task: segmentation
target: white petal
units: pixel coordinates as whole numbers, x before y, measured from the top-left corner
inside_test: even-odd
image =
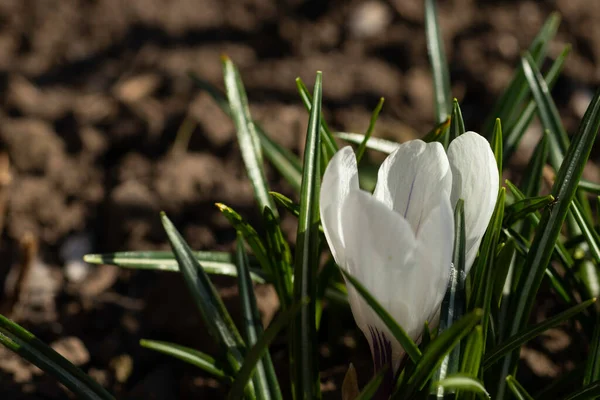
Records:
[[[453,179],[451,198],[453,208],[459,198],[464,200],[466,243],[466,271],[468,272],[476,256],[481,239],[484,234],[494,209],[499,187],[499,175],[494,155],[487,140],[475,132],[466,132],[451,142],[448,149],[448,157],[452,171]]]
[[[423,325],[426,320],[430,322],[430,326],[435,323],[434,318],[438,312],[447,288],[450,275],[454,241],[454,216],[449,197],[443,197],[441,203],[431,213],[429,217],[422,225],[417,241],[417,247],[415,255],[415,261],[419,267],[419,277],[415,278],[414,283],[411,287],[414,303],[414,309],[419,311],[420,324]]]
[[[343,207],[342,216],[342,226],[346,252],[346,263],[342,267],[359,280],[393,316],[409,334],[419,335],[423,327],[414,325],[414,313],[411,309],[412,300],[408,293],[408,287],[413,284],[417,267],[414,262],[415,237],[409,224],[402,216],[388,208],[368,193],[361,191],[356,191],[349,194]],[[398,342],[393,337],[385,325],[348,283],[349,300],[356,322],[371,343],[369,327],[376,328],[385,333],[392,343],[392,354],[394,362],[399,362],[403,351]]]
[[[343,233],[341,227],[341,211],[343,203],[350,192],[359,190],[359,186],[357,164],[355,154],[350,146],[346,146],[338,151],[331,159],[324,174],[320,191],[320,216],[325,235],[331,251],[338,265],[344,264],[344,244]]]
[[[420,140],[413,140],[403,144],[387,158],[379,169],[378,180],[374,195],[379,200],[405,217],[410,223],[414,231],[418,232],[420,226],[434,207],[440,204],[441,197],[449,196],[452,185],[452,178],[447,157],[441,144],[436,142],[427,144]]]

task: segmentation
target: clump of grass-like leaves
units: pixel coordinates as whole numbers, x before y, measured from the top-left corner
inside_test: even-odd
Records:
[[[480,133],[488,138],[501,174],[535,116],[539,119],[544,131],[520,183],[501,182],[495,209],[471,272],[464,277],[464,215],[461,201],[456,207],[453,272],[441,311],[439,328],[435,333],[426,328],[421,343],[415,343],[370,292],[355,278],[343,270],[344,276],[384,322],[408,355],[402,373],[397,376],[392,397],[400,399],[441,398],[535,398],[556,398],[557,393],[567,400],[600,397],[600,321],[596,307],[591,307],[599,293],[600,238],[592,210],[598,211],[599,185],[580,179],[600,126],[600,92],[594,96],[576,133],[566,134],[550,92],[566,60],[569,46],[551,63],[544,76],[539,68],[546,63],[548,46],[556,32],[560,19],[552,14],[523,56],[510,84],[496,103]],[[230,387],[229,398],[268,399],[291,398],[289,393],[282,393],[269,351],[270,342],[284,330],[289,336],[289,378],[295,399],[320,399],[318,332],[325,299],[346,297],[345,288],[333,262],[319,268],[324,239],[319,219],[319,195],[321,178],[328,163],[338,149],[337,139],[357,144],[359,161],[366,149],[391,153],[399,144],[371,137],[382,102],[378,106],[365,134],[332,132],[321,115],[323,77],[318,73],[311,93],[300,79],[296,81],[300,97],[307,110],[309,121],[304,154],[300,157],[277,144],[251,116],[242,80],[232,60],[223,58],[225,95],[196,76],[192,77],[234,121],[242,157],[255,194],[257,211],[263,219],[259,230],[228,205],[216,205],[237,232],[236,253],[193,252],[166,215],[160,215],[173,252],[129,252],[86,256],[86,262],[124,267],[177,272],[184,278],[205,328],[220,349],[218,358],[172,343],[143,339],[140,345],[191,363]],[[590,344],[587,365],[561,378],[542,393],[527,393],[527,386],[516,381],[520,347],[546,330],[568,321],[577,321],[582,327],[581,333]],[[0,342],[53,376],[82,399],[112,399],[111,395],[82,372],[18,325],[3,317],[0,321]],[[422,140],[440,142],[447,148],[451,141],[464,133],[469,121],[463,121],[458,101],[453,101],[434,0],[426,0],[425,24],[434,85],[437,124]],[[244,324],[241,332],[237,329],[210,279],[211,274],[237,276]],[[253,290],[253,283],[273,284],[280,303],[280,312],[266,329],[262,327]],[[538,324],[529,324],[537,293],[545,281],[565,310]],[[368,399],[375,395],[386,371],[381,371],[358,393],[355,374],[349,373],[344,384],[345,398]],[[264,171],[265,158],[296,191],[295,201],[270,190]],[[279,213],[290,213],[298,217],[297,243],[287,243],[280,226]],[[548,165],[556,174],[550,194],[541,195],[542,170]]]

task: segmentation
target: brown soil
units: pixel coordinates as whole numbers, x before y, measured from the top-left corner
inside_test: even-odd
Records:
[[[432,91],[420,0],[361,1],[187,0],[168,2],[146,0],[2,0],[0,4],[0,143],[9,156],[10,168],[0,171],[0,210],[3,217],[0,247],[0,282],[4,282],[3,311],[66,354],[120,398],[160,399],[217,398],[226,393],[217,381],[182,363],[139,347],[139,338],[168,340],[211,352],[212,346],[177,274],[123,271],[111,267],[87,268],[67,262],[83,251],[96,252],[168,248],[157,213],[165,210],[195,249],[230,250],[235,233],[213,205],[217,201],[230,205],[252,221],[259,219],[249,182],[245,176],[231,121],[186,76],[189,70],[222,88],[220,54],[228,54],[238,65],[248,89],[253,115],[278,142],[295,151],[301,150],[308,118],[294,89],[296,75],[311,85],[316,70],[324,73],[324,108],[330,125],[340,130],[363,132],[379,96],[387,98],[375,135],[402,141],[427,132],[433,124]],[[514,1],[440,0],[441,21],[453,82],[453,93],[460,101],[467,127],[477,131],[495,99],[508,82],[521,54],[551,11],[561,11],[564,21],[549,53],[555,57],[566,43],[573,43],[573,51],[554,92],[568,131],[574,130],[600,77],[600,3],[588,0]],[[322,333],[323,387],[331,398],[337,398],[348,359],[368,372],[370,362],[363,338],[353,329],[352,316],[345,310],[342,319],[326,319]],[[0,399],[64,399],[66,393],[51,379],[0,348]],[[18,280],[19,245],[32,240],[39,245],[38,255],[24,280]],[[173,150],[174,139],[185,120],[194,127],[188,151]],[[235,281],[217,278],[227,304],[237,310]],[[273,292],[261,287],[261,304],[266,314],[273,314]],[[274,190],[292,193],[271,168],[268,175]],[[285,343],[274,343],[274,360],[284,359]],[[556,369],[532,369],[535,377],[552,376]],[[586,172],[591,180],[599,177],[594,165]],[[283,224],[293,233],[294,221],[287,216]],[[518,169],[526,159],[517,154],[513,165]],[[530,134],[540,134],[537,125]]]

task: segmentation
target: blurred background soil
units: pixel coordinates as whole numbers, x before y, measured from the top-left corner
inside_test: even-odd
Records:
[[[126,271],[107,266],[90,267],[78,262],[84,253],[168,248],[157,213],[165,210],[195,250],[230,250],[235,234],[213,204],[218,201],[230,205],[252,221],[257,221],[257,211],[241,160],[232,123],[188,77],[188,70],[222,88],[220,56],[225,53],[238,65],[247,88],[253,115],[279,144],[301,152],[308,117],[297,94],[294,80],[298,75],[311,87],[317,69],[324,72],[324,109],[329,125],[340,131],[364,132],[371,112],[381,95],[386,101],[374,135],[401,141],[425,134],[434,124],[432,83],[427,56],[421,0],[360,1],[242,0],[0,0],[0,147],[6,155],[0,157],[0,295],[2,312],[27,327],[109,388],[119,398],[162,399],[219,398],[226,392],[217,381],[188,365],[139,347],[139,338],[168,340],[210,352],[213,347],[177,274]],[[467,128],[478,130],[495,100],[508,83],[521,55],[551,12],[560,11],[564,20],[549,52],[553,59],[568,42],[574,47],[553,93],[568,131],[573,133],[600,79],[600,2],[587,0],[514,1],[441,0],[438,5],[451,72],[453,95],[459,99]],[[370,359],[363,337],[355,330],[348,310],[325,321],[322,336],[323,389],[330,398],[339,398],[340,383],[350,360],[369,373]],[[0,348],[0,399],[59,399],[67,396],[58,384],[6,350]],[[548,345],[524,351],[527,377],[544,382],[574,368],[570,357],[547,356]],[[509,171],[519,171],[540,134],[539,124],[533,124]],[[265,321],[270,320],[277,305],[272,290],[260,286],[258,292]],[[237,310],[235,280],[216,279],[229,307]],[[558,330],[549,338],[556,354],[571,346],[569,337]],[[173,146],[178,130],[191,127],[193,133],[187,149]],[[267,172],[273,188],[291,195],[291,190],[271,168]],[[282,367],[286,347],[283,341],[273,345],[273,357]],[[32,259],[27,275],[19,277],[24,254]],[[293,237],[295,220],[285,215],[283,224]],[[598,182],[598,170],[591,164],[585,177]]]

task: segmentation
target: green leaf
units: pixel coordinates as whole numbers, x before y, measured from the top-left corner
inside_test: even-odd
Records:
[[[544,167],[547,161],[549,149],[548,131],[544,131],[542,138],[537,145],[531,158],[523,174],[523,179],[521,185],[523,193],[527,197],[533,197],[538,196],[541,188]]]
[[[319,202],[320,184],[321,138],[326,135],[320,135],[321,118],[322,74],[318,71],[315,83],[313,100],[308,127],[304,157],[304,167],[300,197],[300,213],[298,221],[296,252],[294,275],[294,299],[309,298],[309,303],[302,306],[300,311],[294,322],[292,336],[292,355],[295,399],[320,399],[320,389],[318,363],[318,347],[313,345],[316,341],[316,279],[319,262]]]
[[[516,150],[524,134],[533,120],[537,108],[534,100],[530,100],[522,111],[518,114],[518,118],[507,125],[508,129],[505,129],[506,137],[504,148],[504,159],[508,160]],[[545,76],[545,80],[547,83],[549,89],[552,89],[564,66],[567,57],[572,46],[567,45],[552,65]]]
[[[366,148],[382,152],[386,154],[389,154],[398,148],[399,144],[395,142],[384,139],[379,138],[369,137],[366,143]],[[341,132],[336,132],[335,135],[339,138],[353,144],[361,144],[365,140],[366,136],[362,134],[355,133]]]
[[[530,214],[547,207],[555,201],[555,197],[550,194],[545,196],[530,197],[519,200],[512,204],[506,207],[503,225],[509,227],[518,221],[522,220]]]
[[[372,134],[374,127],[380,112],[383,106],[384,98],[382,97],[379,101],[377,105],[372,114],[370,121],[369,126],[364,136],[363,140],[360,144],[356,152],[357,163],[360,163],[366,149],[367,143]]]
[[[549,157],[550,163],[557,171],[563,160],[564,154],[569,146],[569,140],[561,121],[560,116],[549,91],[548,87],[535,62],[530,54],[526,53],[522,60],[522,66],[524,73],[532,92],[532,94],[537,106],[537,111],[541,121],[545,129],[550,131],[549,139],[550,143],[550,153]]]
[[[594,382],[574,392],[567,396],[566,396],[564,400],[580,400],[597,399],[600,394],[600,382]]]
[[[482,398],[490,398],[482,382],[470,376],[461,374],[454,374],[433,384],[438,387],[438,393],[440,393],[440,389],[443,391],[453,391],[460,390],[464,392],[474,392]]]
[[[301,175],[302,167],[300,161],[297,156],[270,139],[269,135],[258,124],[254,122],[254,126],[265,154],[269,160],[278,171],[297,192],[300,188]],[[208,82],[200,78],[193,73],[189,73],[190,77],[197,86],[208,93],[226,115],[232,118],[232,113],[227,100],[223,94],[218,89]]]
[[[586,112],[578,132],[571,145],[560,168],[552,193],[556,200],[553,207],[546,209],[539,224],[526,261],[528,268],[520,279],[517,292],[521,295],[511,301],[513,318],[510,334],[513,335],[520,331],[528,319],[539,287],[550,259],[572,200],[576,193],[578,183],[600,126],[600,90],[594,97]]]
[[[300,215],[300,206],[292,201],[291,199],[284,195],[280,193],[276,192],[270,192],[274,199],[276,203],[283,207],[293,215],[297,217]]]
[[[258,124],[254,125],[259,136],[260,142],[267,158],[269,161],[296,192],[300,192],[302,166],[297,156],[271,139]]]
[[[343,269],[340,269],[344,277],[349,281],[369,306],[375,312],[390,331],[393,336],[401,345],[404,350],[413,362],[416,363],[421,359],[421,352],[416,344],[398,323],[394,319],[390,314],[358,280]]]
[[[53,376],[68,389],[80,398],[86,400],[114,400],[114,397],[95,381],[65,358],[41,341],[30,332],[2,315],[0,315],[0,343],[12,351],[33,364],[45,372]]]
[[[425,0],[425,26],[428,52],[432,70],[434,89],[434,98],[436,113],[436,121],[440,123],[446,120],[451,111],[452,103],[450,95],[450,80],[447,62],[444,51],[444,46],[437,15],[436,0]]]
[[[586,241],[589,247],[589,251],[592,256],[597,264],[600,264],[600,236],[594,228],[590,223],[584,216],[581,205],[581,204],[576,197],[571,204],[570,210]]]
[[[454,97],[451,118],[451,122],[449,132],[447,136],[448,140],[445,144],[446,149],[450,143],[459,136],[465,133],[465,127],[463,119],[461,110],[457,99]]]
[[[562,276],[556,272],[551,263],[549,264],[544,274],[550,279],[550,283],[553,288],[559,295],[563,299],[566,304],[573,304],[574,302],[572,297],[566,288],[570,287]],[[527,240],[522,237],[523,236],[511,229],[505,229],[504,232],[507,236],[509,238],[515,242],[517,251],[522,257],[526,258],[528,254],[530,245]],[[556,244],[554,253],[559,261],[562,261],[566,268],[571,268],[574,263],[570,256],[562,246],[561,242],[557,241]],[[515,293],[517,289],[518,280],[513,277],[511,293]]]
[[[326,152],[327,161],[337,152],[338,148],[333,135],[321,113],[319,116],[319,131],[321,135],[321,141]],[[296,84],[305,108],[310,112],[313,104],[313,97],[304,83],[300,78],[296,78]]]
[[[396,150],[400,144],[396,142],[379,138],[370,137],[367,141],[366,146],[367,149],[378,151],[387,154],[389,154]],[[451,119],[449,116],[441,123],[437,125],[420,140],[422,140],[428,143],[435,141],[440,141],[447,137],[446,135],[451,125]],[[365,139],[365,135],[356,133],[342,132],[336,132],[335,136],[350,143],[357,144],[361,144]]]
[[[388,367],[384,366],[383,368],[379,370],[367,384],[360,393],[354,400],[368,400],[373,399],[375,395],[385,376]]]
[[[444,143],[447,137],[447,134],[450,128],[451,124],[451,118],[449,115],[445,120],[438,124],[421,139],[422,140],[427,143],[438,141]]]
[[[317,283],[317,295],[316,300],[317,304],[316,313],[316,322],[317,330],[319,330],[322,315],[323,305],[323,301],[325,298],[328,291],[333,285],[337,283],[336,277],[340,277],[339,271],[338,267],[333,260],[330,260],[321,270],[318,274]]]
[[[461,372],[471,376],[477,377],[483,353],[483,335],[481,326],[478,324],[468,336],[463,355],[461,367]]]
[[[304,298],[299,302],[293,304],[286,310],[277,315],[273,321],[258,340],[255,345],[250,348],[242,364],[242,368],[238,372],[235,378],[227,399],[235,400],[243,398],[244,389],[252,377],[256,364],[268,350],[268,347],[282,329],[289,326],[295,316],[304,305],[308,303],[308,299]]]
[[[512,336],[502,343],[487,353],[482,366],[486,369],[499,360],[504,356],[517,349],[522,345],[532,339],[549,329],[554,327],[571,318],[581,312],[595,302],[597,299],[590,299],[568,309],[546,320],[532,326]]]
[[[510,266],[516,250],[515,239],[509,238],[500,249],[494,263],[495,272],[494,277],[493,297],[499,301],[495,305],[499,305],[509,272]]]
[[[527,96],[529,90],[522,68],[518,68],[510,83],[505,91],[496,103],[484,126],[483,132],[487,135],[491,133],[494,122],[496,118],[500,118],[507,125],[512,125],[512,121],[516,119],[520,115],[520,111],[521,104]],[[533,56],[538,66],[541,65],[545,57],[549,43],[556,33],[560,21],[560,17],[558,13],[553,13],[546,21],[529,47],[529,51]]]
[[[587,385],[593,382],[600,381],[600,314],[596,313],[595,317],[595,321],[592,340],[590,342],[590,347],[584,373],[583,385]]]
[[[272,267],[271,271],[274,284],[279,295],[279,299],[281,304],[284,309],[290,304],[293,292],[293,280],[292,257],[290,249],[281,229],[280,225],[280,221],[272,212],[269,208],[265,208],[263,214],[263,218],[266,230],[266,248]]]
[[[223,56],[223,65],[224,81],[231,111],[232,118],[236,126],[238,141],[247,172],[253,187],[260,211],[267,207],[271,208],[277,217],[277,211],[268,193],[269,191],[264,171],[261,146],[257,132],[250,114],[247,97],[239,72],[236,67],[228,57]]]
[[[267,253],[265,245],[254,228],[247,222],[233,209],[221,203],[216,203],[216,205],[225,217],[232,225],[236,230],[236,231],[241,233],[252,250],[254,255],[264,271],[271,277],[274,275],[269,255]],[[277,294],[283,296],[284,292]]]
[[[465,292],[464,294],[466,276],[465,271],[465,230],[464,201],[460,198],[455,206],[454,215],[454,230],[455,234],[454,239],[453,260],[448,288],[442,303],[439,327],[439,332],[446,331],[457,320],[462,317],[465,311]],[[437,380],[444,380],[447,376],[458,372],[460,363],[460,342],[443,360],[438,371]],[[437,394],[438,398],[443,397],[443,387],[438,389]]]
[[[88,254],[83,257],[84,261],[91,264],[103,264],[114,265],[122,268],[179,272],[179,268],[173,252],[155,251],[141,251],[139,252],[121,252],[101,254]],[[208,274],[222,275],[236,277],[237,272],[230,253],[220,252],[210,252],[198,251],[193,253],[197,260]],[[250,269],[251,277],[254,282],[259,283],[265,283],[265,279],[261,276],[262,271],[255,269]]]
[[[253,284],[250,278],[248,267],[248,260],[244,245],[243,238],[239,232],[237,236],[236,259],[236,265],[238,269],[238,280],[239,294],[241,302],[241,311],[243,316],[245,333],[245,342],[248,347],[252,347],[257,343],[258,339],[263,333],[263,327],[254,292]],[[257,361],[255,373],[252,380],[254,385],[257,399],[267,400],[273,398],[281,399],[282,397],[273,365],[269,353],[266,351],[262,358]],[[270,210],[265,207],[265,211]]]
[[[190,293],[206,325],[208,331],[215,341],[227,351],[227,361],[233,371],[237,371],[243,359],[243,352],[245,345],[237,329],[219,296],[217,291],[204,271],[200,266],[193,253],[178,231],[165,214],[161,212],[161,220],[178,263],[182,275]]]
[[[581,179],[579,183],[579,188],[585,191],[596,194],[600,194],[600,184],[588,181],[584,179]]]
[[[428,345],[416,366],[414,372],[407,382],[420,390],[424,386],[435,371],[437,366],[442,362],[443,357],[451,351],[459,342],[465,336],[466,336],[481,319],[483,315],[483,310],[479,309],[475,309],[453,324],[450,328],[443,332],[434,340]]]
[[[502,183],[503,159],[503,137],[502,133],[501,120],[497,118],[493,129],[493,133],[491,143],[493,152],[496,160],[499,173],[500,177],[500,184]]]
[[[515,378],[510,375],[506,377],[506,382],[510,389],[514,395],[518,400],[534,400],[532,396],[528,394],[526,390],[523,387]]]
[[[574,265],[573,259],[564,246],[561,241],[555,241],[555,252],[558,257],[565,267],[570,268]],[[517,201],[525,199],[524,195],[513,183],[506,179],[505,183]],[[530,219],[534,224],[534,226],[538,226],[541,217],[539,212],[536,211],[528,215]],[[510,235],[515,238],[523,235],[513,233]],[[551,203],[550,207],[546,207],[550,210],[556,202],[556,198],[554,203]],[[527,246],[528,249],[530,246]]]
[[[217,361],[212,357],[194,349],[168,342],[143,339],[139,341],[141,346],[174,357],[197,367],[220,379],[231,382],[232,378],[219,366]]]
[[[505,201],[505,188],[501,186],[498,196],[495,208],[486,232],[483,238],[478,257],[475,266],[475,275],[474,282],[478,282],[475,288],[475,295],[473,301],[473,307],[483,308],[484,312],[482,323],[484,338],[484,348],[487,340],[488,325],[490,318],[491,312],[490,312],[492,300],[494,285],[493,279],[495,270],[494,266],[496,245],[501,233]]]

